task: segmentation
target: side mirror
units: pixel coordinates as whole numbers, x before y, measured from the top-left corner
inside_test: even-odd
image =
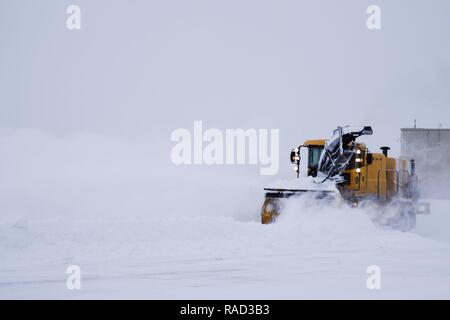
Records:
[[[291,163],[295,163],[295,161],[296,153],[293,149],[290,154],[290,159]]]
[[[292,164],[296,164],[294,166],[295,173],[296,171],[297,178],[299,178],[300,162],[301,157],[300,154],[300,150],[301,146],[297,148],[291,150],[290,156],[290,160]]]
[[[300,162],[300,153],[299,148],[294,148],[296,149],[292,149],[290,155],[290,159],[291,163],[296,164]]]
[[[367,153],[366,163],[369,165],[373,163],[373,154],[371,153]]]

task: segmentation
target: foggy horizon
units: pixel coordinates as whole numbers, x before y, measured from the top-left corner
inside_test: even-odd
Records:
[[[311,137],[328,137],[337,125],[372,125],[377,139],[395,147],[400,135],[399,128],[412,127],[415,118],[419,127],[450,127],[450,44],[442,39],[450,37],[449,2],[439,1],[439,5],[429,6],[427,1],[377,1],[383,8],[382,29],[375,32],[367,31],[365,9],[370,1],[322,1],[315,3],[303,1],[285,1],[275,4],[270,1],[209,2],[208,1],[136,1],[124,7],[120,1],[76,1],[82,9],[82,29],[74,31],[67,30],[65,9],[71,2],[2,1],[0,9],[0,38],[2,42],[0,56],[0,127],[12,129],[31,128],[59,135],[81,132],[132,136],[151,131],[155,139],[166,140],[173,129],[191,126],[194,120],[202,120],[208,127],[231,128],[280,128],[282,140],[298,143]]]

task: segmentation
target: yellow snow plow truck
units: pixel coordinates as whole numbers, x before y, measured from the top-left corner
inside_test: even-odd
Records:
[[[364,143],[355,141],[362,135],[372,135],[373,131],[370,126],[354,128],[346,126],[335,129],[330,140],[321,139],[315,140],[308,140],[298,147],[291,150],[290,159],[299,180],[300,174],[301,153],[307,156],[306,172],[302,175],[309,177],[316,185],[332,183],[335,190],[331,191],[324,188],[298,188],[290,183],[288,188],[265,188],[265,200],[261,211],[262,224],[273,223],[282,212],[285,201],[295,199],[307,194],[318,201],[327,201],[330,193],[338,194],[340,202],[352,207],[359,207],[369,205],[376,208],[378,215],[377,222],[406,231],[415,227],[416,219],[416,214],[428,214],[430,210],[428,203],[419,203],[418,177],[415,171],[415,164],[414,159],[395,159],[388,155],[389,147],[381,147],[381,153],[371,152]]]

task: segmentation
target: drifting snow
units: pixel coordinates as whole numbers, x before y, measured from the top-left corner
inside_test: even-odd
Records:
[[[298,189],[302,190],[325,191],[333,191],[338,192],[335,182],[327,180],[322,183],[323,179],[317,179],[310,177],[301,177],[298,179],[289,179],[279,180],[267,183],[266,186],[267,188],[282,189]]]
[[[168,160],[163,147],[141,141],[133,142],[107,137],[80,135],[60,139],[36,133],[22,132],[3,136],[0,141],[2,151],[0,193],[0,298],[312,298],[450,298],[450,239],[448,235],[450,203],[433,201],[431,217],[419,217],[417,233],[406,233],[378,228],[373,225],[366,209],[349,210],[347,206],[330,207],[312,204],[308,196],[287,203],[285,212],[275,225],[263,225],[259,223],[265,180],[257,177],[257,170],[221,167],[175,167]],[[67,290],[66,285],[66,267],[73,264],[80,265],[82,274],[82,290]],[[382,289],[373,291],[366,289],[367,267],[374,264],[380,266],[382,273]],[[434,230],[440,230],[439,237],[434,236]]]

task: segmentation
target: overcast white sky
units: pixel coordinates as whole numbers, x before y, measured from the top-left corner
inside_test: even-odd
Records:
[[[33,128],[59,135],[82,131],[129,136],[151,131],[160,141],[168,141],[172,130],[179,127],[192,127],[193,120],[203,120],[206,127],[231,128],[279,128],[283,146],[293,146],[308,138],[327,136],[336,125],[373,125],[376,137],[373,146],[398,144],[400,127],[411,126],[414,118],[424,127],[450,126],[450,1],[419,1],[344,1],[206,0],[94,1],[76,0],[68,1],[0,0],[0,126],[8,129]],[[382,31],[369,31],[366,27],[366,7],[371,4],[380,5],[382,12]],[[70,3],[81,6],[82,28],[78,31],[66,30],[66,8]]]

